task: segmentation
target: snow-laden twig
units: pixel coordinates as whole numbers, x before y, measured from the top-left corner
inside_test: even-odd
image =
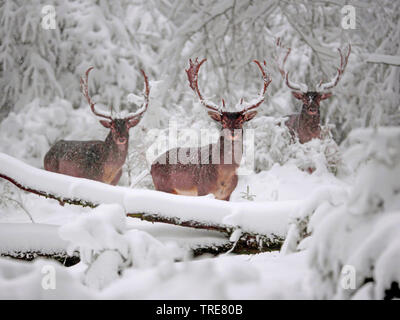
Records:
[[[9,189],[8,188],[4,188],[4,192],[1,194],[0,195],[0,204],[2,204],[3,203],[6,207],[8,204],[8,202],[10,202],[14,204],[25,212],[25,213],[29,218],[32,223],[36,223],[35,222],[32,216],[25,206],[23,200],[21,196],[21,193],[17,192],[17,195],[18,199],[13,198]]]

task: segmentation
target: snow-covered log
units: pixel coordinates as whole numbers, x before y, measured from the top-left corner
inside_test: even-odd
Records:
[[[78,252],[68,256],[67,250],[68,242],[60,238],[58,234],[58,226],[43,224],[8,223],[4,224],[0,224],[0,256],[10,257],[12,258],[31,261],[37,257],[54,259],[66,266],[70,266],[79,262],[79,257]]]
[[[0,177],[8,180],[21,189],[65,203],[94,207],[100,204],[118,203],[123,207],[128,216],[154,222],[161,222],[202,229],[215,230],[231,235],[236,230],[236,238],[231,240],[236,242],[240,246],[255,248],[264,247],[278,249],[287,231],[290,215],[303,201],[258,202],[229,202],[212,199],[208,197],[195,197],[181,196],[150,190],[140,190],[123,187],[117,187],[94,181],[54,173],[35,168],[5,154],[0,154]]]

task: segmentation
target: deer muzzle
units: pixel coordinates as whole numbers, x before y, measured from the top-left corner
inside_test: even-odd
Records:
[[[309,106],[308,105],[307,112],[310,115],[317,115],[318,113],[318,107],[313,105]]]
[[[127,139],[125,137],[121,137],[117,139],[116,143],[120,145],[126,144],[127,143]]]

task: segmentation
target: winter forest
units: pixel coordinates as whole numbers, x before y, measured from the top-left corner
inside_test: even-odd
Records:
[[[0,0],[0,299],[399,299],[400,295],[400,9],[398,1],[375,0],[219,0],[117,0]]]

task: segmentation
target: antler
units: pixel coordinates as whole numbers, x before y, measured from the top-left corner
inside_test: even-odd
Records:
[[[317,85],[316,90],[319,91],[323,91],[335,87],[338,83],[340,79],[344,72],[347,65],[349,56],[351,52],[351,46],[349,43],[348,48],[348,52],[346,56],[343,56],[342,52],[340,48],[338,48],[339,53],[341,62],[339,68],[337,68],[337,73],[335,77],[329,82],[325,83],[322,83],[322,81]]]
[[[210,102],[205,100],[202,96],[198,87],[198,73],[201,66],[207,59],[204,59],[199,62],[197,57],[195,60],[189,59],[189,69],[185,70],[187,74],[190,87],[197,95],[202,105],[207,108],[211,110],[215,111],[219,113],[222,113],[221,108],[214,104]],[[222,100],[223,106],[224,104],[224,100]]]
[[[144,85],[145,83],[144,90],[144,101],[142,107],[137,111],[133,114],[128,115],[126,119],[129,120],[135,118],[141,117],[144,112],[146,112],[147,109],[149,104],[149,96],[150,90],[148,80],[148,78],[144,71],[142,69],[140,70],[144,78]]]
[[[266,67],[266,62],[264,59],[263,65],[257,60],[253,60],[253,61],[259,68],[262,74],[262,76],[264,83],[263,88],[257,100],[251,102],[251,105],[242,110],[242,113],[245,113],[252,109],[256,108],[263,102],[265,98],[264,96],[268,86],[272,81],[272,80],[269,74],[267,74]],[[243,98],[240,103],[242,104],[243,100]]]
[[[97,112],[95,109],[95,103],[93,103],[89,95],[88,88],[88,78],[90,71],[95,67],[90,67],[85,73],[85,78],[81,77],[80,80],[80,84],[81,90],[83,94],[86,98],[88,102],[93,113],[97,116],[102,117],[107,119],[112,120],[111,116]]]
[[[278,61],[276,61],[278,66],[278,68],[286,84],[290,89],[299,91],[303,92],[307,92],[308,91],[308,87],[306,84],[302,83],[297,84],[290,81],[288,76],[289,72],[284,71],[284,65],[291,51],[291,48],[287,48],[287,50],[286,54],[282,61],[282,62],[281,66]],[[278,38],[276,44],[279,48],[281,48],[285,49],[282,44],[280,38]]]

